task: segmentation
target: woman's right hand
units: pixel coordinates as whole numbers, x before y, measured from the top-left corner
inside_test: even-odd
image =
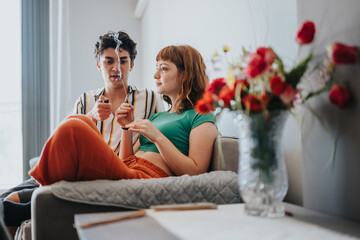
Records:
[[[130,123],[133,122],[134,118],[133,117],[133,107],[131,104],[127,103],[122,103],[119,108],[115,111],[115,117],[117,122],[119,123],[121,127],[126,127],[124,126]]]
[[[94,122],[97,121],[103,121],[110,117],[111,111],[111,104],[108,102],[104,102],[109,100],[106,97],[102,95],[101,95],[98,100],[95,104],[93,108],[89,113],[88,115]]]

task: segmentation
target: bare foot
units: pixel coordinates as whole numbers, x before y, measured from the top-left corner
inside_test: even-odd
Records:
[[[19,196],[17,192],[14,192],[12,193],[5,198],[6,201],[8,201],[20,203],[20,200]]]

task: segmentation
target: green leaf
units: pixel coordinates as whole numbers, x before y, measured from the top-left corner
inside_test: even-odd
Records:
[[[270,48],[274,54],[276,58],[275,57],[275,62],[278,66],[278,70],[282,73],[284,73],[284,67],[283,63],[281,59],[274,50],[270,47]]]
[[[306,72],[308,63],[312,59],[313,55],[314,54],[310,54],[309,56],[292,69],[289,73],[285,74],[286,80],[286,82],[292,86],[295,89],[300,81],[305,72]]]

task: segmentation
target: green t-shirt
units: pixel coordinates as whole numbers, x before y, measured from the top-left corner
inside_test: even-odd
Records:
[[[198,126],[203,123],[208,122],[214,123],[214,114],[199,115],[194,109],[189,109],[191,110],[182,111],[181,114],[176,113],[160,112],[152,115],[149,119],[160,131],[163,134],[174,144],[179,151],[188,156],[189,148],[189,136],[192,129]],[[139,137],[140,142],[140,146],[139,151],[146,151],[155,152],[159,153],[159,151],[154,143],[150,142],[147,138],[140,134]]]

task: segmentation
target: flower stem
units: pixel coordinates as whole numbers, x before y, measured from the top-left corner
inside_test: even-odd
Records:
[[[316,91],[312,92],[311,92],[304,98],[304,102],[305,102],[312,97],[318,95],[322,93],[330,90],[330,85],[327,85],[322,88]]]

